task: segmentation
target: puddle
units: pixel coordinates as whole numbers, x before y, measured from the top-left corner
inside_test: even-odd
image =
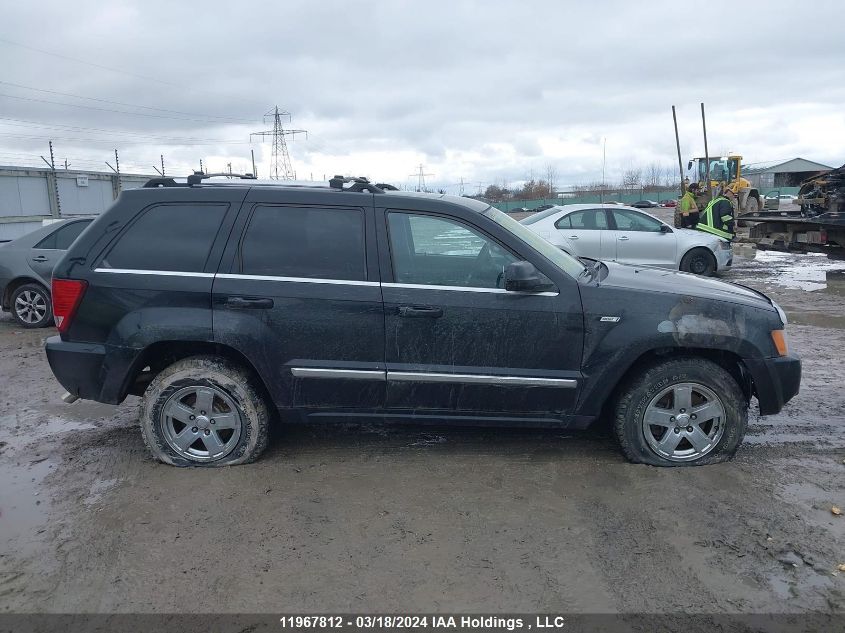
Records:
[[[50,446],[39,447],[38,442],[54,435],[96,428],[94,424],[54,417],[42,422],[35,422],[29,416],[38,414],[26,412],[22,414],[0,416],[0,434],[3,438],[0,460],[0,531],[4,538],[4,546],[28,553],[36,548],[48,518],[50,507],[49,489],[42,485],[45,478],[54,472],[58,462],[49,456],[52,450]]]
[[[46,489],[42,489],[41,482],[55,469],[55,463],[48,459],[36,463],[6,464],[0,465],[0,473],[3,483],[0,487],[0,532],[4,535],[5,547],[13,547],[18,551],[30,551],[37,546],[39,535],[44,529],[38,529],[46,523],[50,502]]]
[[[845,261],[828,259],[826,255],[811,253],[787,253],[750,248],[743,245],[737,245],[736,253],[737,257],[736,280],[766,281],[788,289],[809,291],[808,292],[822,291],[840,296],[845,296]]]

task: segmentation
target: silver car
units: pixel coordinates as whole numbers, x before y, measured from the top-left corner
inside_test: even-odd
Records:
[[[707,276],[731,266],[733,255],[730,241],[701,231],[671,227],[652,215],[632,207],[606,204],[574,204],[553,207],[522,220],[522,224],[545,239],[575,255],[601,260],[630,264],[658,266]]]
[[[92,218],[82,218],[52,223],[15,240],[0,245],[0,307],[11,314],[20,325],[27,328],[44,327],[52,323],[52,304],[49,290],[53,268],[71,244],[91,222]]]

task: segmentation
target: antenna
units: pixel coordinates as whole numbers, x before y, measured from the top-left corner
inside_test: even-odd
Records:
[[[290,120],[291,116],[289,112],[279,110],[277,105],[274,110],[265,114],[265,124],[269,116],[273,119],[273,129],[269,130],[251,133],[250,136],[272,137],[272,145],[270,178],[276,180],[294,180],[295,176],[287,146],[286,136],[294,136],[299,133],[307,134],[307,130],[285,130],[282,124],[281,117],[286,116]]]

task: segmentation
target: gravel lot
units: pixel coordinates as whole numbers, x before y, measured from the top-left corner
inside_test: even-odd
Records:
[[[803,389],[782,414],[763,418],[752,412],[748,435],[734,462],[693,469],[660,469],[626,463],[604,428],[585,433],[376,426],[293,428],[277,431],[265,456],[254,465],[215,470],[181,470],[155,463],[147,456],[137,425],[137,398],[115,407],[86,402],[64,405],[41,348],[48,331],[22,331],[3,313],[0,323],[0,610],[19,612],[404,612],[673,612],[716,613],[845,612],[845,536],[845,516],[834,516],[832,506],[845,507],[845,265],[817,257],[738,250],[742,255],[726,278],[759,287],[780,302],[791,316],[790,342],[804,359]]]

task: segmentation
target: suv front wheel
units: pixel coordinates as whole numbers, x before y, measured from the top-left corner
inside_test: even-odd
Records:
[[[736,380],[722,367],[708,360],[699,358],[686,358],[666,361],[652,366],[626,383],[622,388],[618,399],[614,426],[617,437],[626,456],[633,462],[662,466],[704,465],[725,461],[733,455],[741,442],[746,431],[748,403]]]
[[[268,439],[269,412],[264,399],[253,383],[249,374],[239,367],[223,359],[209,356],[197,356],[181,360],[161,371],[152,381],[144,394],[140,419],[143,439],[155,458],[165,463],[176,466],[200,466],[211,467],[235,465],[254,461],[266,447]]]

